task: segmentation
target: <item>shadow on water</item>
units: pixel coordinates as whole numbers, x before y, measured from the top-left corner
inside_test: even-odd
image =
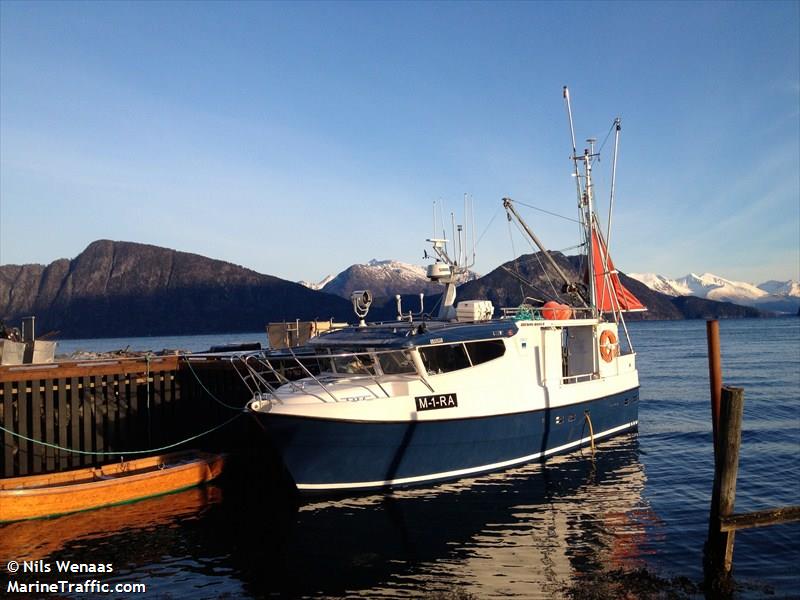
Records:
[[[252,460],[221,481],[222,489],[211,486],[144,502],[43,521],[15,524],[0,530],[3,541],[14,533],[11,549],[25,547],[33,558],[111,561],[118,567],[114,575],[124,581],[147,581],[150,589],[178,597],[189,592],[193,597],[344,596],[355,594],[425,593],[462,589],[479,597],[490,595],[569,597],[587,574],[644,566],[648,537],[659,536],[659,522],[641,496],[646,481],[635,435],[603,443],[593,460],[588,450],[509,471],[432,487],[348,498],[311,500],[303,504]]]
[[[646,479],[635,434],[600,443],[594,459],[588,449],[508,471],[432,487],[344,498],[301,499],[280,481],[281,472],[256,460],[240,460],[218,485],[212,485],[137,503],[50,519],[0,526],[0,559],[90,562],[112,562],[116,570],[106,581],[145,582],[153,596],[170,598],[344,597],[408,594],[432,598],[480,598],[492,596],[559,598],[649,597],[700,598],[700,587],[685,579],[666,581],[646,570],[648,559],[663,540],[664,527],[643,497]],[[57,575],[29,574],[20,581],[59,580]]]

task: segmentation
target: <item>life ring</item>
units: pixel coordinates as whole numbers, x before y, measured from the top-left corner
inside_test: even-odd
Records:
[[[613,332],[609,330],[604,330],[600,337],[599,345],[600,357],[606,362],[611,362],[614,356],[618,356],[618,349],[617,338]]]

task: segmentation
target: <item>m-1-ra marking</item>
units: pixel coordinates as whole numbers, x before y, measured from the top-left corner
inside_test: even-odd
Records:
[[[415,397],[416,406],[418,411],[442,409],[457,407],[457,393],[449,393],[447,394],[440,394]]]

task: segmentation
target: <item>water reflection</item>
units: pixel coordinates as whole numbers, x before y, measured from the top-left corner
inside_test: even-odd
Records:
[[[494,596],[557,597],[565,595],[587,573],[640,566],[661,526],[642,497],[645,479],[635,434],[601,444],[594,460],[586,453],[560,457],[511,471],[429,488],[350,498],[314,501],[299,506],[292,498],[273,489],[273,478],[259,478],[253,473],[224,482],[224,502],[219,502],[211,487],[131,505],[50,520],[47,536],[36,535],[37,525],[25,522],[0,529],[5,546],[26,547],[26,556],[84,560],[89,556],[113,556],[119,567],[115,576],[121,581],[146,581],[152,591],[193,597],[248,596],[375,596],[463,589],[481,598]]]
[[[641,495],[646,481],[635,435],[602,444],[594,461],[587,455],[572,455],[502,473],[424,489],[308,503],[300,507],[292,520],[290,514],[249,508],[256,520],[236,533],[243,555],[232,556],[249,593],[258,596],[275,592],[343,596],[394,594],[403,591],[437,591],[462,587],[481,598],[497,595],[556,597],[577,583],[578,573],[640,566],[652,545],[643,542],[658,532],[659,524]],[[222,511],[215,516],[230,523],[237,520]],[[213,529],[232,532],[231,526]]]
[[[222,501],[222,491],[218,486],[208,485],[144,501],[77,513],[55,518],[30,520],[0,525],[0,560],[34,561],[52,556],[65,548],[80,545],[90,545],[91,541],[136,530],[151,530],[164,526],[171,526],[186,518],[199,518],[206,509]]]

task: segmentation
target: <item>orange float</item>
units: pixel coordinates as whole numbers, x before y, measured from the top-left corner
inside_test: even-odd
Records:
[[[553,301],[549,301],[543,305],[541,312],[544,319],[549,320],[567,320],[572,318],[572,310],[570,306]]]

